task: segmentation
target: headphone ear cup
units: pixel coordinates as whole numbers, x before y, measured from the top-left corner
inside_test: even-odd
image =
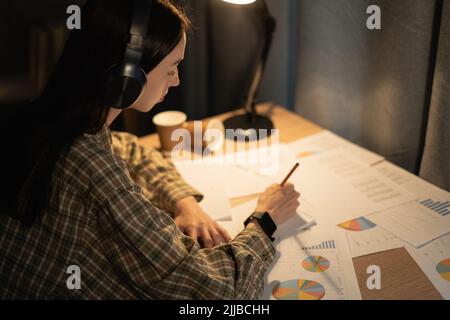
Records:
[[[136,102],[144,91],[147,81],[146,75],[144,71],[135,65],[131,64],[126,65],[118,65],[111,68],[108,72],[105,83],[104,96],[104,104],[110,108],[124,109],[128,108]]]

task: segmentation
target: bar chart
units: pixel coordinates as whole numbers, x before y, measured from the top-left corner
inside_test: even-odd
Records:
[[[302,247],[302,250],[316,250],[331,249],[335,249],[336,247],[335,241],[333,240],[327,240],[329,241],[324,241],[319,244],[306,247]]]
[[[450,202],[448,201],[436,201],[432,199],[428,199],[418,202],[422,205],[430,209],[443,216],[446,216],[450,214]]]

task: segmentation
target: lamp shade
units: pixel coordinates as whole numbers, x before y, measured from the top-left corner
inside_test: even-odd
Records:
[[[229,3],[243,5],[250,4],[256,1],[257,0],[224,0],[222,1],[227,2]]]

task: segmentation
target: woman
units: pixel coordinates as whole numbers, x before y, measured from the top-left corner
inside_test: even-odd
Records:
[[[82,10],[82,30],[71,33],[59,63],[42,96],[30,106],[8,121],[8,136],[16,138],[6,143],[12,157],[2,159],[4,167],[8,168],[4,181],[8,186],[0,220],[0,298],[151,299],[247,299],[258,298],[262,291],[264,274],[274,255],[274,249],[269,238],[256,220],[252,220],[232,242],[226,233],[201,210],[197,202],[203,197],[180,178],[171,162],[156,151],[138,146],[136,137],[127,134],[111,133],[108,127],[121,112],[103,103],[104,77],[110,67],[121,61],[128,40],[133,1],[119,0],[90,0]],[[146,113],[163,99],[170,87],[179,86],[177,65],[183,60],[189,23],[184,15],[167,1],[152,1],[150,19],[141,65],[147,76],[148,83],[143,93],[131,108]],[[257,212],[268,212],[275,224],[280,224],[296,213],[299,195],[290,184],[284,187],[273,185],[258,200]],[[68,286],[73,266],[79,268],[80,286]]]

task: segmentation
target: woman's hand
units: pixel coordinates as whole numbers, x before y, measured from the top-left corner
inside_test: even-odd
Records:
[[[282,187],[276,183],[265,190],[265,191],[258,200],[256,211],[261,212],[268,212],[271,217],[276,225],[278,226],[282,224],[289,219],[295,215],[298,208],[300,204],[299,200],[300,194],[295,189],[293,185],[289,183]]]
[[[194,197],[189,197],[178,201],[176,205],[175,222],[182,232],[189,236],[199,243],[203,248],[210,248],[220,244],[229,242],[231,239],[228,233],[213,220],[209,216],[208,214],[203,211]]]

